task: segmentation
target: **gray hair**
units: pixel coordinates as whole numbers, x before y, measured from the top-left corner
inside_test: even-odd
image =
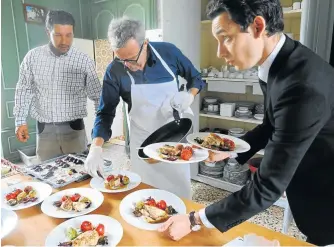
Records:
[[[136,20],[131,19],[127,17],[123,17],[118,19],[113,19],[110,23],[108,30],[108,37],[112,50],[115,50],[124,47],[128,40],[133,38],[134,39],[140,44],[144,43],[145,37],[145,29],[141,22]]]

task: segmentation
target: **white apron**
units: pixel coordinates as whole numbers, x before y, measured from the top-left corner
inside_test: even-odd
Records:
[[[164,67],[172,76],[173,80],[169,82],[154,84],[136,84],[132,76],[128,71],[128,74],[131,80],[131,94],[132,106],[130,114],[130,126],[129,130],[130,136],[130,148],[131,170],[141,176],[143,182],[160,189],[166,190],[184,198],[191,199],[191,189],[190,166],[189,164],[173,164],[167,163],[149,164],[139,158],[137,148],[140,147],[147,137],[157,129],[171,121],[173,119],[166,119],[161,113],[160,109],[163,103],[167,98],[171,98],[174,94],[178,92],[177,82],[175,76],[169,67],[156,50],[151,46],[150,46],[152,50],[159,59]],[[190,108],[186,112],[191,112]]]

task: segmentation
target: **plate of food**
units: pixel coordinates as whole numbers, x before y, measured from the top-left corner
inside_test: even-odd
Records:
[[[138,174],[130,172],[131,171],[122,171],[116,170],[109,173],[109,174],[105,180],[104,180],[100,178],[92,178],[90,182],[90,186],[93,188],[98,190],[102,192],[111,193],[118,193],[128,191],[133,189],[138,186],[141,182],[141,178]]]
[[[2,194],[2,207],[9,210],[19,210],[31,207],[36,205],[40,203],[49,196],[52,192],[51,186],[45,183],[41,182],[24,182],[18,184],[12,185],[6,188],[3,188],[1,192]]]
[[[66,221],[62,223],[56,227],[51,231],[47,237],[45,242],[45,246],[111,246],[115,246],[119,243],[123,236],[123,229],[120,223],[115,219],[109,216],[100,215],[96,215],[87,215],[74,218]]]
[[[148,156],[153,159],[168,163],[195,163],[200,162],[206,160],[209,156],[208,151],[203,149],[193,149],[191,144],[182,144],[174,142],[163,142],[161,143],[157,143],[151,144],[145,147],[143,151]]]
[[[18,218],[17,214],[13,211],[3,208],[1,208],[1,239],[2,239],[15,229],[18,219]]]
[[[74,188],[61,191],[54,194],[45,199],[41,206],[41,209],[43,213],[49,216],[57,218],[70,218],[79,216],[87,214],[93,211],[99,207],[102,203],[104,199],[103,194],[99,191],[94,189],[88,188]]]
[[[138,228],[145,230],[156,230],[160,227],[162,223],[166,221],[172,216],[178,214],[186,214],[186,207],[183,201],[178,197],[172,193],[163,190],[155,189],[145,189],[136,191],[128,195],[121,201],[119,209],[122,217],[126,222]]]
[[[215,152],[225,152],[238,153],[242,153],[246,152],[250,150],[250,145],[246,142],[236,137],[235,137],[228,135],[212,133],[200,132],[198,133],[194,133],[187,136],[187,141],[191,144],[201,148]]]

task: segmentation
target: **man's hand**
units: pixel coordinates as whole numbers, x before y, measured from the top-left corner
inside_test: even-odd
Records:
[[[231,153],[225,152],[221,152],[217,153],[210,151],[209,152],[209,156],[207,160],[204,161],[207,162],[212,162],[210,163],[221,161],[231,157]]]
[[[173,216],[166,221],[158,230],[159,232],[163,233],[167,236],[173,240],[177,241],[181,239],[190,233],[191,233],[191,224],[188,215],[175,215],[177,216]]]
[[[180,112],[184,112],[185,111],[190,107],[194,100],[194,96],[193,94],[189,92],[182,91],[175,94],[170,103],[173,108]]]
[[[94,144],[92,145],[91,145],[89,153],[85,161],[84,167],[85,167],[86,172],[92,176],[93,177],[101,177],[96,173],[99,172],[103,177],[103,169],[104,161],[102,157],[102,146],[97,146]]]
[[[21,142],[27,142],[29,138],[28,128],[27,124],[26,124],[16,127],[16,131],[15,131],[17,139]]]

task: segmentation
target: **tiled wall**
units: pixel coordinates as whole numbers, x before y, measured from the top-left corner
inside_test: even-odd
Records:
[[[94,40],[95,50],[95,54],[96,66],[99,79],[102,80],[105,73],[107,67],[111,62],[113,59],[113,54],[110,48],[109,42],[106,40]]]

